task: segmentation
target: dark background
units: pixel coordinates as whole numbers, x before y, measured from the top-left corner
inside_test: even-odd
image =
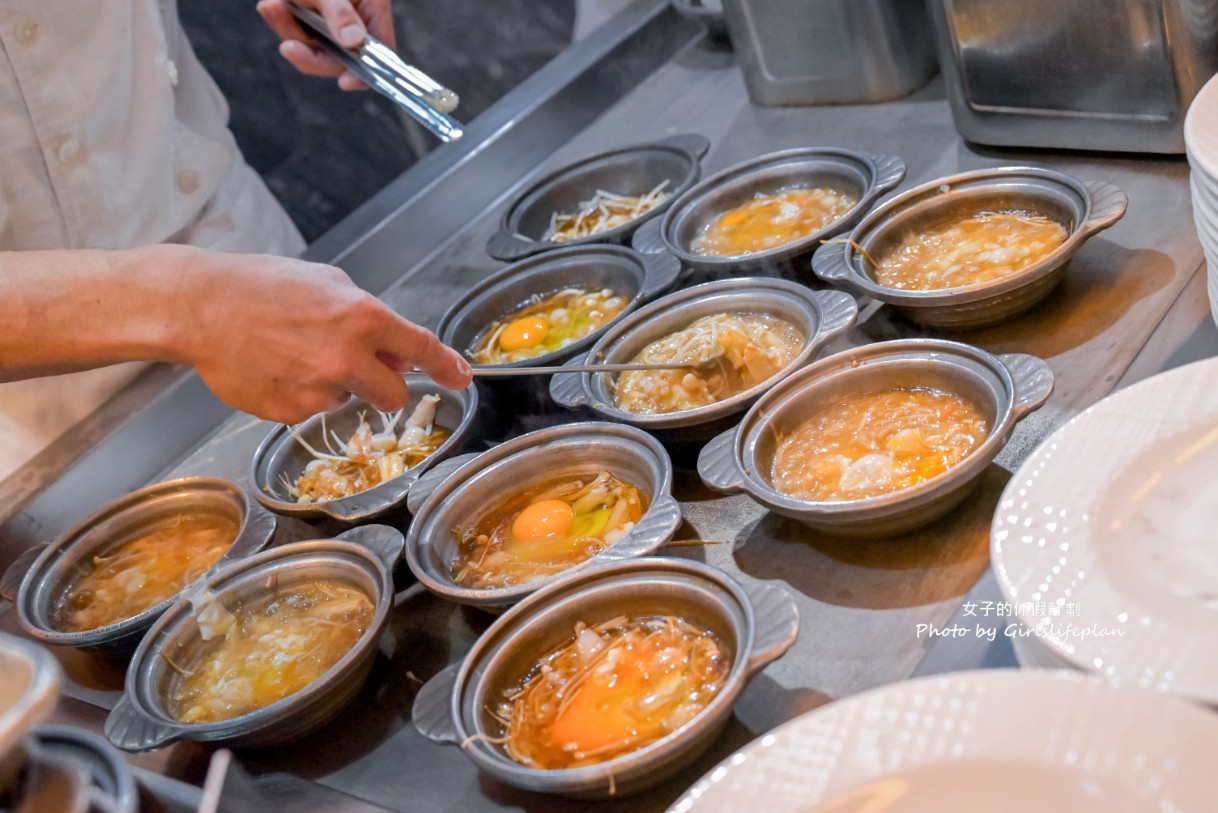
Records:
[[[346,93],[331,80],[300,75],[277,54],[278,38],[264,25],[251,0],[179,0],[179,13],[195,50],[230,101],[232,130],[248,162],[260,174],[310,242],[418,160],[416,153],[438,143],[427,133],[409,133],[396,106],[373,92]],[[459,94],[458,120],[468,122],[570,44],[574,17],[573,0],[393,0],[399,54]]]

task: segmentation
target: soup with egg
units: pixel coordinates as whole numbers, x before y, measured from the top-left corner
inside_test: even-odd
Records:
[[[822,230],[852,210],[860,202],[856,197],[836,189],[827,187],[794,187],[771,193],[757,193],[753,198],[721,215],[704,227],[691,243],[691,249],[694,254],[706,256],[741,256],[778,248]]]
[[[598,330],[623,311],[631,300],[608,288],[592,290],[578,287],[571,287],[529,303],[496,321],[478,339],[467,355],[477,364],[501,364],[521,361],[554,352]]]

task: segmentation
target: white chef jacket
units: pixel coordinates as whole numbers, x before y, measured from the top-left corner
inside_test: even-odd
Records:
[[[133,247],[162,242],[184,243],[217,250],[297,255],[305,245],[297,230],[259,178],[243,160],[227,127],[228,109],[221,93],[199,62],[179,26],[175,0],[0,0],[0,250]],[[122,365],[90,372],[0,385],[0,480],[142,370],[142,365]]]

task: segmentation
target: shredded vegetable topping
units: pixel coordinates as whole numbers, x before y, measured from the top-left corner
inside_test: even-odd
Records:
[[[1041,260],[1058,249],[1068,238],[1067,230],[1059,223],[1043,215],[1019,211],[981,212],[980,213],[907,236],[897,247],[885,253],[874,270],[876,281],[888,287],[912,290],[936,290],[966,286],[1009,276]]]
[[[852,396],[814,414],[778,443],[772,468],[772,482],[778,492],[808,501],[838,501],[859,499],[893,492],[919,484],[958,464],[983,442],[989,432],[988,421],[974,405],[960,395],[932,389],[897,389]]]
[[[481,518],[469,529],[453,529],[459,544],[458,556],[452,567],[454,581],[460,586],[478,589],[491,589],[519,585],[560,572],[595,556],[629,533],[646,512],[649,500],[641,490],[607,472],[590,475],[560,478],[529,489],[509,499]]]
[[[321,580],[297,586],[231,613],[212,610],[214,616],[225,619],[227,626],[221,637],[212,629],[214,643],[189,673],[170,661],[170,666],[181,673],[183,678],[171,695],[177,718],[185,723],[203,723],[229,719],[260,709],[299,691],[325,673],[351,649],[366,630],[374,614],[374,605],[362,591],[337,582]],[[204,612],[220,602],[213,598]]]
[[[561,769],[601,763],[651,744],[695,718],[721,690],[732,663],[713,633],[674,616],[621,617],[592,626],[577,622],[572,640],[540,659],[519,685],[505,692],[493,715],[502,723],[501,736],[496,739],[513,760],[538,769]]]
[[[617,407],[631,412],[653,414],[678,412],[715,403],[743,392],[772,378],[792,363],[805,344],[805,337],[792,324],[769,313],[718,313],[699,319],[687,327],[650,344],[631,360],[635,363],[689,362],[694,365],[714,361],[705,368],[665,370],[631,371],[619,375],[614,388]]]
[[[571,287],[528,303],[493,323],[479,338],[467,354],[478,364],[499,364],[525,360],[553,352],[596,331],[624,310],[630,300],[608,288],[592,291],[577,287]]]
[[[440,400],[438,395],[424,395],[407,420],[400,435],[394,432],[403,412],[379,414],[383,429],[375,434],[362,413],[357,431],[345,442],[333,432],[327,433],[323,422],[322,430],[328,447],[326,453],[315,449],[294,431],[295,439],[314,457],[294,484],[285,475],[281,475],[280,485],[297,503],[304,504],[336,499],[359,493],[399,476],[434,453],[451,434],[450,430],[435,425],[436,408]]]
[[[795,187],[768,194],[759,192],[752,199],[721,215],[702,229],[691,245],[693,253],[705,256],[741,256],[776,248],[814,234],[845,215],[858,204],[858,199],[842,191],[825,187],[806,188]]]
[[[570,213],[553,213],[549,229],[542,235],[541,241],[562,242],[600,234],[626,224],[652,210],[669,196],[664,191],[670,182],[666,180],[642,196],[621,195],[598,189],[592,199],[578,203],[578,211]]]
[[[88,570],[56,601],[53,615],[55,626],[65,632],[85,631],[116,623],[136,615],[175,595],[198,578],[220,559],[236,539],[239,525],[235,518],[219,514],[180,514],[169,523],[122,544],[102,556],[93,556]]]

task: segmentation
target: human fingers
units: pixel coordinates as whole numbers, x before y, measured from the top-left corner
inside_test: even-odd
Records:
[[[367,30],[363,20],[350,0],[297,0],[303,6],[313,9],[321,14],[335,40],[344,47],[353,49],[361,46],[367,37]]]
[[[297,70],[304,74],[325,77],[340,77],[348,75],[344,67],[335,59],[329,55],[304,43],[293,40],[284,40],[279,47],[279,53]]]
[[[345,387],[352,393],[366,401],[376,409],[385,412],[393,412],[406,405],[409,395],[409,388],[400,374],[384,364],[374,356],[369,356],[357,363],[351,371],[350,376],[340,386]]]
[[[443,387],[456,390],[465,388],[472,381],[472,371],[467,361],[458,353],[442,344],[434,334],[389,311],[384,320],[372,337],[379,351],[386,352],[402,363],[412,365],[423,371]]]
[[[355,0],[356,9],[366,24],[368,34],[377,39],[392,49],[396,49],[396,37],[390,0]]]

